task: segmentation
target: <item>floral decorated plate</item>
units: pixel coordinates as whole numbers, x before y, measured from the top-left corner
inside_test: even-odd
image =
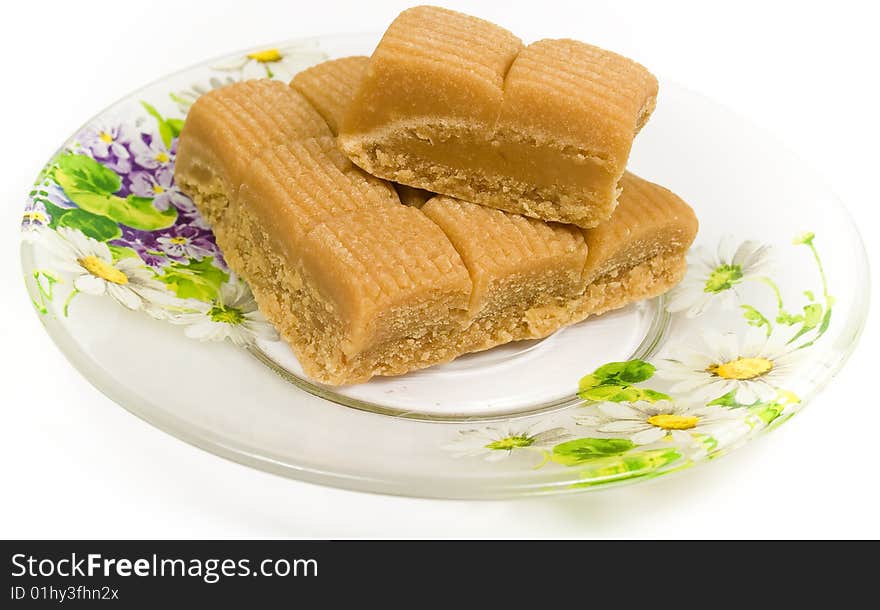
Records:
[[[76,132],[47,163],[28,196],[23,217],[22,269],[37,315],[68,358],[93,384],[128,410],[177,437],[222,456],[283,475],[347,488],[430,497],[500,497],[590,489],[653,478],[706,462],[791,419],[831,379],[853,349],[865,319],[869,295],[866,259],[858,232],[835,199],[796,158],[734,113],[665,80],[656,112],[636,142],[630,165],[637,173],[671,188],[694,206],[702,223],[685,281],[669,295],[586,321],[540,341],[511,344],[412,374],[345,388],[329,388],[307,380],[291,352],[257,310],[247,287],[230,272],[207,224],[172,180],[176,143],[190,104],[205,91],[243,78],[266,77],[287,81],[298,70],[327,58],[370,52],[378,36],[325,37],[257,49],[193,67],[149,85],[106,109]]]

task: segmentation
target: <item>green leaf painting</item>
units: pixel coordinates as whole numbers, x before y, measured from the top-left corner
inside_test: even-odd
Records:
[[[582,438],[562,443],[554,447],[551,458],[555,462],[567,466],[578,465],[593,460],[609,456],[620,455],[634,448],[635,444],[630,440],[622,439]]]
[[[759,418],[765,425],[769,424],[782,415],[785,405],[773,402],[771,403],[759,403],[749,408],[751,412]]]
[[[144,108],[157,122],[160,136],[166,147],[170,147],[173,138],[178,137],[182,130],[184,122],[182,119],[165,119],[152,105],[142,101],[141,103]]]
[[[140,230],[151,231],[170,227],[175,223],[178,213],[173,206],[164,211],[160,211],[153,206],[152,199],[130,195],[124,198],[113,194],[121,188],[121,179],[116,173],[88,157],[80,154],[68,154],[60,157],[54,176],[68,197],[81,209],[92,214],[105,217],[115,222]]]
[[[152,231],[170,227],[175,223],[178,215],[177,210],[173,206],[164,211],[159,211],[153,206],[152,199],[130,195],[125,199],[120,201],[115,207],[110,210],[110,216],[120,223],[139,230]]]
[[[122,184],[118,174],[89,157],[81,154],[66,154],[59,157],[55,178],[59,179],[59,171],[65,182],[59,181],[66,192],[68,188],[77,191],[111,194],[119,190]]]
[[[208,257],[200,261],[193,260],[185,264],[175,263],[166,268],[162,274],[157,277],[163,282],[180,298],[192,298],[208,302],[216,300],[221,285],[229,279],[229,275],[213,265],[212,258]]]
[[[68,227],[80,230],[85,235],[99,241],[106,241],[115,239],[121,236],[121,231],[117,223],[106,217],[93,214],[81,209],[70,209],[63,213],[57,223],[58,227]]]
[[[40,314],[47,314],[49,311],[49,304],[53,301],[55,284],[63,281],[54,272],[42,269],[39,269],[32,272],[32,277],[36,287],[37,297],[31,299],[34,306]]]
[[[731,391],[711,401],[707,402],[707,406],[720,406],[730,408],[743,408],[750,407],[758,403],[745,404],[738,402],[735,397],[736,395],[736,390],[731,390]]]
[[[585,400],[595,401],[630,402],[641,400],[652,402],[670,398],[666,394],[650,389],[636,387],[632,384],[646,381],[652,377],[656,369],[653,364],[640,360],[632,360],[624,362],[614,362],[606,364],[598,368],[592,373],[582,378],[579,383],[578,395]]]
[[[597,378],[607,382],[621,385],[638,383],[650,379],[653,375],[656,369],[653,364],[640,360],[633,360],[625,362],[614,362],[606,364],[596,369],[593,374]]]
[[[816,335],[796,348],[801,349],[811,346],[826,332],[830,322],[834,299],[830,292],[822,261],[814,242],[817,237],[812,231],[796,236],[792,243],[796,245],[807,246],[821,278],[823,303],[817,302],[816,293],[812,290],[805,290],[801,293],[810,301],[803,306],[800,313],[792,313],[786,309],[781,289],[773,279],[763,276],[756,279],[771,288],[776,301],[777,313],[774,320],[777,324],[785,326],[801,326],[789,340],[791,345],[814,330]],[[766,328],[768,337],[772,332],[773,328],[769,318],[765,316],[752,305],[742,304],[743,314],[748,324]]]
[[[115,262],[126,258],[138,258],[139,256],[137,252],[133,249],[128,247],[122,246],[112,245],[107,245]]]
[[[678,461],[684,456],[674,448],[635,451],[618,457],[602,458],[588,463],[588,468],[580,473],[583,482],[575,483],[574,487],[589,487],[606,483],[611,480],[618,481],[643,477],[656,476],[660,470]],[[689,463],[684,463],[681,467],[687,467]]]
[[[744,316],[748,324],[759,328],[763,327],[766,328],[766,333],[769,338],[772,332],[772,325],[768,319],[759,311],[751,305],[744,304],[740,306],[744,311]]]

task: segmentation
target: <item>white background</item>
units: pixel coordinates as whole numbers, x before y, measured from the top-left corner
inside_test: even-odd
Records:
[[[190,64],[237,49],[306,35],[382,29],[407,2],[152,1],[148,2],[20,2],[0,22],[0,46],[4,69],[0,99],[2,180],[0,358],[0,537],[718,537],[880,537],[880,408],[876,360],[878,319],[870,319],[859,349],[828,389],[792,423],[711,465],[649,484],[565,497],[496,502],[429,501],[347,492],[283,479],[222,460],[157,431],[102,396],[71,368],[43,331],[24,291],[18,260],[18,225],[24,198],[38,170],[63,139],[101,108],[141,85]],[[704,93],[747,115],[798,152],[843,199],[861,227],[872,261],[878,262],[878,116],[880,43],[870,3],[682,2],[541,2],[447,2],[443,4],[498,22],[525,38],[569,36],[588,40],[638,58],[656,72]]]

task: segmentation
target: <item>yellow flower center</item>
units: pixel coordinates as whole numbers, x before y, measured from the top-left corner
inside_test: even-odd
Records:
[[[747,380],[759,377],[771,371],[774,365],[771,360],[761,357],[743,357],[721,364],[712,364],[705,370],[712,374],[726,379],[741,380]]]
[[[113,142],[113,138],[112,137],[109,133],[103,131],[99,133],[99,139],[103,141],[104,143],[108,144]]]
[[[261,63],[272,63],[280,61],[283,57],[278,49],[266,49],[268,50],[259,51],[248,54],[247,57]]]
[[[26,211],[23,215],[25,219],[34,222],[45,223],[49,222],[47,216],[41,212],[37,211]]]
[[[647,422],[652,425],[667,430],[685,430],[694,428],[699,423],[699,417],[693,416],[684,416],[672,414],[658,414],[648,418]]]
[[[165,188],[164,188],[158,184],[153,186],[153,190],[156,195],[157,195],[161,194],[165,192]]]
[[[188,243],[188,239],[184,237],[178,237],[173,237],[169,239],[170,243],[177,245],[184,245]]]
[[[78,260],[78,263],[91,274],[112,283],[120,285],[128,284],[128,277],[121,271],[94,255],[90,255]]]
[[[169,155],[164,152],[160,152],[156,154],[155,159],[157,161],[160,163],[167,163],[170,159]]]

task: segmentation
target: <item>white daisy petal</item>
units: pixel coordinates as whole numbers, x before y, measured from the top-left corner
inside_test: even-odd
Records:
[[[719,356],[717,364],[737,359],[741,354],[738,338],[735,333],[725,333],[721,334],[716,334],[714,338],[716,352]]]
[[[440,449],[446,451],[453,453],[453,457],[462,457],[467,455],[467,452],[463,451],[459,444],[458,440],[452,442],[440,445]]]
[[[762,380],[750,384],[751,388],[760,401],[771,401],[777,396],[777,389]]]
[[[683,369],[705,371],[712,363],[713,358],[709,355],[695,351],[691,351],[683,350],[679,358],[679,361]]]
[[[704,285],[706,280],[715,266],[715,254],[702,247],[697,247],[691,251],[688,257],[688,266],[686,279],[695,284]]]
[[[751,262],[756,262],[755,255],[760,251],[762,247],[761,243],[753,240],[746,240],[739,245],[731,259],[732,264],[740,266],[746,266]]]
[[[132,289],[109,282],[107,284],[107,290],[108,294],[128,309],[137,310],[141,308],[142,304],[142,300]]]
[[[755,384],[754,384],[740,382],[736,384],[735,400],[742,404],[751,404],[759,400],[759,396],[755,390]]]
[[[638,419],[642,417],[641,413],[637,409],[622,403],[615,403],[608,402],[598,405],[598,408],[605,416],[616,419]]]
[[[712,301],[712,296],[708,293],[704,293],[686,313],[686,317],[691,318],[695,318],[703,315]]]
[[[767,353],[768,348],[772,350],[775,343],[778,339],[778,334],[768,337],[764,329],[755,327],[749,326],[742,337],[739,341],[737,347],[737,356],[758,356]]]
[[[533,446],[542,446],[551,445],[568,438],[572,436],[565,428],[560,427],[556,427],[532,435],[533,441]]]
[[[70,243],[60,237],[58,233],[49,229],[40,231],[41,243],[52,257],[56,258],[61,262],[77,264],[75,259],[76,255]]]
[[[717,378],[708,383],[689,391],[689,398],[695,401],[706,401],[713,400],[728,393],[730,390],[731,383],[721,378]]]
[[[717,294],[717,301],[720,307],[723,311],[730,312],[736,310],[739,304],[739,296],[736,288],[735,287]]]
[[[708,385],[712,385],[715,383],[711,375],[703,373],[697,371],[691,378],[675,383],[671,388],[672,393],[690,393],[698,390]]]
[[[239,325],[231,325],[226,334],[232,342],[232,343],[239,347],[247,347],[253,343],[253,335],[241,326]]]
[[[253,337],[271,340],[278,340],[278,335],[276,329],[267,323],[260,323],[248,321],[241,324]]]
[[[231,307],[241,306],[239,302],[245,298],[246,290],[243,285],[244,284],[234,277],[220,287],[220,301],[224,306]]]
[[[634,434],[629,438],[632,442],[638,445],[645,445],[660,441],[666,436],[666,431],[658,427],[651,426],[651,427],[643,431]]]
[[[580,416],[576,416],[575,419],[576,424],[580,426],[591,427],[595,427],[601,425],[603,418],[599,415],[584,415]]]
[[[75,258],[70,260],[59,260],[53,264],[53,268],[57,271],[60,272],[76,274],[80,274],[84,271],[82,266]]]
[[[89,273],[85,273],[74,279],[73,286],[79,291],[87,294],[96,295],[102,295],[106,293],[108,283],[104,280]]]
[[[679,363],[669,363],[659,362],[655,376],[659,379],[663,379],[671,381],[679,381],[690,380],[693,376],[693,371],[698,371],[702,369],[699,366],[689,367]]]
[[[772,270],[772,246],[761,244],[757,242],[748,242],[750,245],[748,252],[743,253],[741,260],[738,264],[742,265],[744,277],[752,277],[765,275]]]
[[[512,452],[508,450],[489,450],[485,455],[484,459],[488,462],[496,462],[509,458]]]
[[[654,427],[644,421],[626,420],[615,420],[602,423],[597,429],[598,431],[606,433],[633,433]]]
[[[668,297],[668,301],[666,307],[668,311],[673,312],[683,311],[692,307],[698,302],[702,300],[706,295],[702,287],[702,281],[700,284],[692,283],[681,285]]]
[[[190,338],[205,341],[210,341],[215,337],[216,329],[215,330],[216,324],[208,320],[190,325],[183,330],[185,335]]]
[[[673,430],[669,432],[674,442],[680,445],[686,446],[695,444],[697,441],[691,433],[690,431],[682,430]]]
[[[260,79],[266,78],[268,75],[264,64],[253,60],[245,63],[241,70],[243,80]]]

